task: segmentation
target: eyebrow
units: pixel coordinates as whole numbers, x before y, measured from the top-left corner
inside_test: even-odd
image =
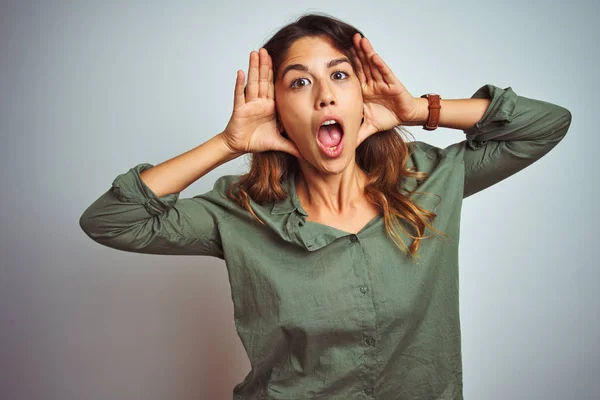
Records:
[[[291,70],[305,71],[309,71],[308,67],[302,64],[293,64],[286,66],[282,73],[281,79],[283,80],[284,77],[287,72]],[[349,64],[350,64],[350,60],[346,57],[342,57],[344,58],[340,58],[329,61],[325,67],[330,68],[345,62]]]

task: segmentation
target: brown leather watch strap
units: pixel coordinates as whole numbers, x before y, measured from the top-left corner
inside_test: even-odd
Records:
[[[423,125],[423,129],[431,131],[437,129],[439,123],[439,119],[441,107],[441,98],[439,94],[428,93],[421,96],[421,98],[428,98],[428,106],[429,114],[428,119],[425,125]]]

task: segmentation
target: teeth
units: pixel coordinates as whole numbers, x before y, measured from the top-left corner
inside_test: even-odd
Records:
[[[329,121],[325,121],[321,126],[327,125],[331,125],[337,123],[335,120],[327,120]]]

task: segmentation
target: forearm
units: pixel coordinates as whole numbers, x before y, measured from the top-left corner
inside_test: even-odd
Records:
[[[491,99],[475,98],[469,99],[440,99],[441,106],[438,126],[464,130],[473,127],[484,115],[491,101]],[[416,98],[418,105],[418,112],[416,118],[405,125],[413,126],[424,125],[427,121],[429,114],[427,98]]]
[[[139,175],[142,180],[159,198],[172,193],[178,193],[182,191],[194,182],[212,170],[228,161],[236,158],[241,154],[236,154],[231,152],[222,139],[221,134],[219,134],[195,148],[144,171]]]

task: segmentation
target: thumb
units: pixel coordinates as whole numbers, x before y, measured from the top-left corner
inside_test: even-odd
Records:
[[[369,124],[370,123],[362,122],[364,123],[360,126],[357,138],[357,143],[356,145],[357,147],[365,140],[370,136],[376,132],[376,131],[375,127]]]
[[[278,140],[275,143],[272,150],[282,151],[293,155],[301,160],[305,160],[300,153],[300,152],[295,143],[290,140],[280,136]]]

